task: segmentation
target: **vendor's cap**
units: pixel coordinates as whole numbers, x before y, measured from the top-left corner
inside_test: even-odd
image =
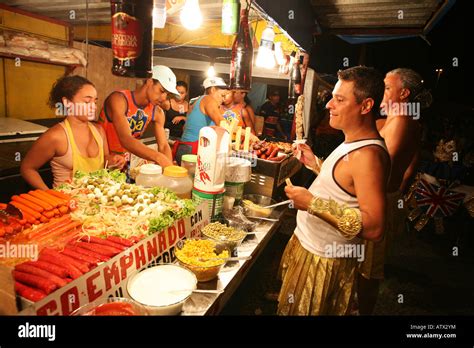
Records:
[[[162,86],[166,91],[175,95],[179,96],[179,93],[176,88],[176,77],[172,70],[169,67],[161,65],[155,65],[152,70],[152,78],[159,81]]]
[[[270,96],[280,96],[280,92],[276,89],[272,91],[271,92],[269,95]]]
[[[224,89],[228,89],[228,87],[224,80],[222,78],[218,77],[209,77],[204,80],[203,85],[205,89],[212,87],[218,87]]]

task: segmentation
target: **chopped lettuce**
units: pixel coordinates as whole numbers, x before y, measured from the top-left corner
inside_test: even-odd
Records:
[[[86,176],[87,174],[83,172],[78,170],[78,172],[77,170],[74,174],[74,179],[80,179]]]
[[[74,179],[81,179],[85,177],[88,177],[93,179],[96,178],[108,178],[116,182],[126,182],[126,175],[118,170],[113,170],[101,169],[96,171],[95,171],[88,174],[85,173],[80,171],[76,171],[74,175]]]
[[[182,207],[176,214],[176,219],[180,219],[184,217],[188,217],[194,214],[196,207],[196,203],[189,199],[184,199],[180,201],[184,204],[183,205]]]
[[[69,184],[63,183],[59,185],[54,188],[54,190],[59,191],[69,189],[70,185],[69,187]]]
[[[150,219],[149,224],[149,233],[152,233],[163,230],[163,229],[173,225],[176,219],[172,216],[176,215],[171,211],[164,211],[160,216],[153,218]]]
[[[149,233],[153,233],[164,229],[172,225],[175,221],[185,217],[191,216],[195,210],[195,205],[192,200],[188,199],[184,199],[182,200],[178,200],[176,203],[182,207],[176,210],[171,209],[164,211],[160,216],[151,218],[149,221]]]
[[[109,177],[116,181],[117,182],[122,182],[122,183],[126,182],[127,177],[125,176],[127,175],[119,170],[112,170],[110,171],[109,172]]]
[[[149,190],[149,192],[160,199],[168,202],[175,201],[179,199],[177,195],[172,191],[166,188],[162,187],[155,187]]]
[[[126,175],[118,170],[114,170],[100,169],[100,170],[93,172],[89,173],[89,177],[94,178],[109,178],[117,182],[125,182],[126,180]]]

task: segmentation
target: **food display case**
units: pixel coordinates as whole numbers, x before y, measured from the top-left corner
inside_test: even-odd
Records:
[[[283,189],[285,180],[292,177],[301,169],[302,165],[299,161],[293,154],[292,144],[288,142],[277,141],[276,139],[263,140],[253,143],[249,152],[240,151],[233,154],[234,156],[244,158],[251,162],[252,172],[250,181],[245,184],[244,191],[245,194],[258,194],[271,197],[277,200],[284,197]]]
[[[293,176],[301,169],[302,165],[295,157],[290,155],[280,162],[273,162],[268,160],[258,159],[256,161],[256,166],[252,170],[251,181],[245,185],[244,191],[249,194],[254,193],[271,197],[277,199],[282,195],[284,187],[284,183],[287,178],[291,178]]]

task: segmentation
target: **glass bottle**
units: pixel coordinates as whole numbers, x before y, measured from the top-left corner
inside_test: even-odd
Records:
[[[113,60],[112,73],[117,76],[141,78],[148,78],[152,76],[153,35],[153,0],[111,0],[111,12],[112,18],[111,22],[112,36],[111,42],[113,53]]]
[[[247,91],[251,89],[253,58],[253,46],[248,21],[248,11],[245,9],[241,11],[240,27],[238,34],[235,39],[232,49],[232,53],[230,75],[230,89],[238,89]]]

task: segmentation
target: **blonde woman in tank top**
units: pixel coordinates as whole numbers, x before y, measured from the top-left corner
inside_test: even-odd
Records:
[[[89,121],[95,120],[96,110],[97,92],[92,82],[80,76],[69,76],[58,79],[51,90],[48,105],[55,110],[57,115],[66,115],[64,121],[54,126],[47,131],[35,142],[23,161],[21,165],[21,173],[24,179],[33,187],[37,189],[44,189],[48,188],[39,173],[39,169],[46,163],[50,162],[54,180],[54,187],[71,180],[75,171],[90,172],[104,168],[104,164],[108,160],[108,166],[122,168],[124,164],[123,159],[119,156],[109,154],[107,141],[105,133],[101,127]]]

